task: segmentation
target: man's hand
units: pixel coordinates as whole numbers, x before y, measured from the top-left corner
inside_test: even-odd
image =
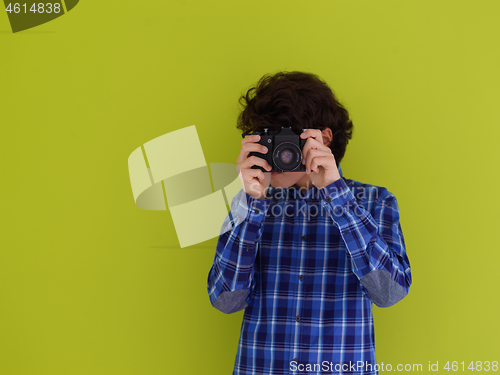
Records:
[[[303,156],[302,164],[306,165],[306,173],[309,177],[312,183],[318,188],[322,188],[339,179],[340,177],[334,156],[332,153],[330,148],[324,145],[322,132],[318,129],[307,129],[299,136],[303,139],[308,138],[302,150]]]
[[[268,153],[267,147],[257,143],[260,139],[260,135],[252,135],[243,138],[240,153],[237,159],[237,170],[245,192],[255,198],[264,199],[271,180],[271,173],[267,172],[265,173],[258,169],[251,169],[254,164],[262,167],[269,172],[272,168],[267,161],[256,156],[248,156],[250,152]]]

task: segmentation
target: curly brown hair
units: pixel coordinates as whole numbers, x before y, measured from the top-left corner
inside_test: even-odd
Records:
[[[289,72],[283,71],[272,75],[266,74],[261,78],[256,86],[250,88],[247,92],[238,99],[243,108],[237,119],[237,127],[245,134],[257,131],[261,131],[265,128],[271,130],[279,130],[283,127],[291,127],[293,131],[299,134],[307,128],[323,129],[328,126],[332,131],[333,137],[330,147],[338,165],[344,156],[348,142],[352,137],[353,125],[348,112],[338,100],[328,85],[315,74],[296,71]]]

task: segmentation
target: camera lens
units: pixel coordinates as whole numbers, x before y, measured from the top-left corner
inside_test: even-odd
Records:
[[[273,161],[277,168],[283,172],[287,172],[296,170],[300,166],[302,153],[300,149],[296,144],[289,142],[284,142],[277,145],[274,150],[273,157]]]
[[[288,165],[289,164],[293,161],[294,154],[293,153],[290,149],[284,149],[279,155],[280,159],[283,163]]]

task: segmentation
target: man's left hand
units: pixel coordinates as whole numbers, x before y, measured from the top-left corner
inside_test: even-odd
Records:
[[[308,138],[302,150],[303,158],[302,162],[306,167],[306,173],[309,177],[312,183],[318,188],[322,188],[327,186],[331,183],[341,178],[339,174],[335,159],[330,148],[324,145],[322,132],[318,129],[308,129],[299,135],[303,139]]]

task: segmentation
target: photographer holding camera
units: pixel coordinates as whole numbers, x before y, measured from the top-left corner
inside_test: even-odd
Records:
[[[332,132],[329,127],[322,131],[318,129],[305,129],[300,135],[300,139],[307,139],[302,151],[302,158],[301,162],[306,169],[305,173],[289,172],[272,172],[272,167],[266,160],[255,155],[249,156],[250,152],[265,154],[270,151],[267,147],[259,143],[261,136],[256,134],[243,138],[240,153],[237,159],[237,163],[240,179],[244,187],[244,191],[251,196],[260,199],[264,199],[265,193],[271,182],[271,178],[273,178],[273,187],[288,187],[292,185],[308,190],[310,183],[318,188],[322,188],[339,179],[340,177],[334,156],[331,151],[327,146],[331,142]],[[254,165],[263,167],[266,171],[272,173],[265,173],[261,170],[256,168],[252,169]]]
[[[238,126],[243,132],[242,146],[237,161],[239,176],[244,187],[231,201],[231,210],[222,226],[213,263],[208,276],[207,287],[211,305],[224,313],[244,312],[233,375],[255,374],[323,373],[377,374],[372,306],[390,307],[408,295],[411,282],[411,271],[399,218],[399,209],[395,196],[385,188],[344,178],[340,165],[353,128],[346,109],[338,102],[330,88],[314,74],[299,72],[281,72],[271,76],[265,76],[241,98],[246,104],[238,119]]]

